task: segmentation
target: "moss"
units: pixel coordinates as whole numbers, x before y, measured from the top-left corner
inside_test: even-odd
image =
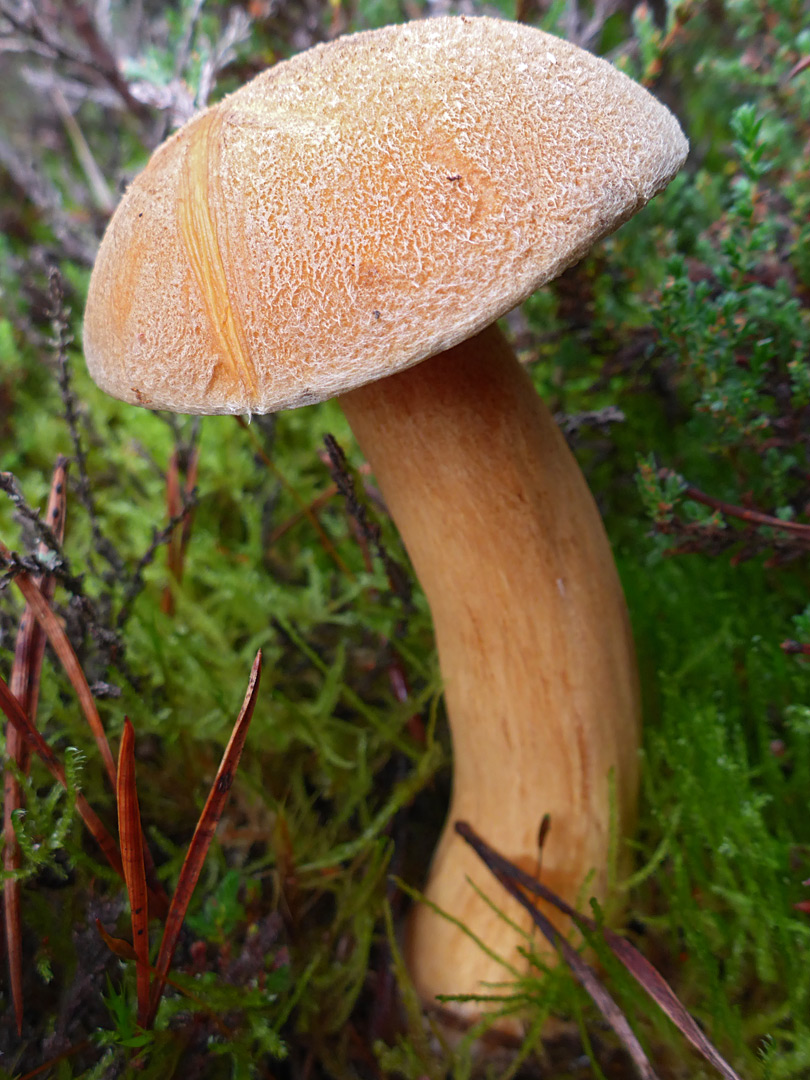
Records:
[[[415,581],[411,603],[392,591],[381,560],[366,553],[320,454],[329,431],[346,451],[355,484],[390,557],[408,568],[397,534],[376,499],[338,408],[322,405],[242,428],[229,418],[171,419],[124,407],[93,389],[79,350],[88,252],[103,223],[50,96],[23,95],[15,68],[18,103],[1,122],[7,176],[0,200],[0,468],[13,472],[30,507],[43,507],[56,455],[72,455],[67,540],[55,607],[93,684],[114,746],[127,713],[136,727],[140,808],[161,878],[173,886],[257,649],[265,651],[264,677],[245,756],[195,896],[155,1033],[135,1029],[135,972],[97,936],[95,917],[117,938],[130,932],[123,891],[44,769],[33,763],[21,822],[25,1023],[19,1042],[3,982],[0,1076],[20,1076],[53,1058],[59,1076],[404,1076],[624,1076],[630,1070],[581,989],[562,971],[519,989],[534,1024],[523,1048],[484,1059],[469,1038],[453,1042],[424,1024],[398,951],[406,900],[394,877],[419,890],[446,805],[450,761],[429,613]],[[626,886],[627,932],[658,966],[730,1061],[747,1077],[797,1080],[810,1072],[807,966],[810,949],[805,880],[810,877],[810,674],[803,653],[785,653],[781,641],[809,637],[806,538],[744,517],[753,508],[781,520],[807,520],[810,391],[806,142],[810,112],[809,72],[788,73],[810,48],[800,3],[687,3],[619,10],[593,32],[592,47],[611,55],[675,107],[693,141],[691,163],[671,188],[578,267],[531,299],[509,327],[547,400],[574,419],[572,440],[607,519],[633,617],[645,695],[644,789],[632,875]],[[138,16],[125,5],[111,5],[117,50],[137,58],[124,76],[151,79],[155,96],[183,75],[192,93],[220,45],[227,61],[215,93],[338,26],[366,27],[419,13],[386,3],[274,5],[256,0],[249,35],[227,32],[230,6],[210,2],[200,23],[191,3]],[[144,161],[160,112],[124,99],[97,51],[100,80],[85,66],[58,59],[58,71],[85,83],[88,99],[75,113],[100,168],[114,188]],[[113,800],[68,682],[49,653],[42,676],[39,723],[104,821],[113,822]],[[617,964],[604,955],[605,976],[663,1077],[712,1075]],[[173,452],[185,464],[196,447],[200,464],[181,582],[166,565],[166,480]],[[8,677],[21,604],[12,585],[0,592],[0,670]],[[0,537],[18,552],[31,551],[33,530],[0,494]],[[102,46],[67,23],[57,28],[67,51]],[[546,29],[571,29],[567,6],[552,5],[541,21]],[[558,1036],[541,1049],[538,1036],[548,1013],[556,1015]],[[48,264],[61,265],[64,298],[49,285]],[[19,164],[27,156],[39,161],[41,187]],[[36,65],[35,28],[19,29]],[[744,513],[725,513],[704,501],[706,495]]]

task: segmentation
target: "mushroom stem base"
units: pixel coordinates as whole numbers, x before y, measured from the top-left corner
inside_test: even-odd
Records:
[[[399,529],[432,610],[454,752],[453,796],[447,825],[432,862],[426,895],[504,960],[498,962],[455,925],[423,904],[412,913],[406,950],[414,982],[428,1003],[439,994],[491,994],[495,997],[528,966],[518,950],[528,942],[481,898],[476,887],[528,935],[532,932],[525,912],[504,894],[452,828],[452,822],[465,818],[495,848],[530,872],[539,872],[538,830],[545,813],[552,823],[542,854],[542,880],[572,905],[587,907],[588,898],[608,899],[613,844],[632,828],[638,787],[639,706],[634,651],[622,592],[600,516],[580,470],[556,425],[499,330],[493,326],[466,342],[415,367],[344,396],[341,402]],[[486,1005],[466,1003],[451,1007],[461,1016],[476,1016]],[[532,941],[549,958],[546,945]]]

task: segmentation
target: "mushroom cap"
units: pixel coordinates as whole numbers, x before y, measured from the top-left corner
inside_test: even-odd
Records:
[[[673,115],[641,87],[603,60],[535,28],[490,18],[442,17],[346,36],[279,63],[190,121],[158,148],[123,198],[104,236],[90,283],[83,341],[90,373],[103,390],[134,404],[189,413],[267,412],[323,400],[417,363],[476,333],[575,262],[667,185],[686,158],[688,145]]]

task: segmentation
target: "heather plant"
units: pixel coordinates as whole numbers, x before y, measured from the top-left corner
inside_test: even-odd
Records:
[[[95,390],[81,360],[81,315],[96,244],[119,191],[170,129],[274,60],[338,33],[429,14],[438,6],[388,0],[152,4],[0,3],[0,472],[0,538],[13,554],[0,565],[0,674],[9,681],[23,604],[17,578],[52,575],[55,613],[86,677],[114,750],[131,717],[142,833],[165,889],[174,891],[258,650],[264,670],[244,751],[192,898],[153,1029],[140,1026],[127,891],[81,822],[79,793],[113,831],[117,802],[68,677],[50,648],[38,684],[38,725],[66,770],[65,788],[39,763],[6,766],[23,791],[13,819],[20,864],[2,873],[20,889],[23,1022],[18,1035],[9,980],[0,978],[0,1076],[155,1076],[632,1076],[632,1060],[565,965],[519,984],[509,1004],[528,1018],[523,1044],[492,1046],[476,1031],[450,1037],[425,1015],[408,982],[401,937],[407,905],[420,890],[448,800],[450,754],[428,608],[339,410],[328,404],[240,424],[228,417],[193,420],[128,408]],[[806,5],[797,1],[526,3],[496,8],[604,53],[673,107],[693,145],[689,163],[670,189],[588,257],[506,319],[505,327],[563,425],[606,517],[633,619],[645,698],[643,793],[620,930],[664,976],[740,1077],[797,1080],[810,1072],[807,965],[810,954],[810,674],[810,486],[810,62]],[[660,1078],[715,1075],[594,932],[588,934],[601,974]],[[69,457],[65,542],[44,537],[41,521],[58,455]],[[160,923],[151,922],[153,964]]]

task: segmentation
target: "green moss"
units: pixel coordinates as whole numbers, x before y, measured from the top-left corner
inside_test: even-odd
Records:
[[[231,418],[169,419],[118,404],[94,389],[78,351],[88,268],[69,241],[99,233],[101,223],[52,103],[19,96],[0,133],[36,158],[57,202],[3,187],[0,247],[0,468],[14,473],[30,506],[44,507],[56,455],[85,453],[89,500],[72,461],[65,550],[75,582],[57,587],[56,606],[91,682],[109,684],[99,707],[115,749],[125,713],[135,724],[141,813],[162,879],[173,887],[259,647],[264,652],[264,675],[245,755],[199,884],[155,1033],[135,1029],[135,971],[108,951],[95,928],[96,915],[113,937],[130,934],[123,890],[74,816],[73,802],[34,761],[21,826],[26,1018],[25,1040],[0,1024],[5,1076],[20,1076],[65,1049],[59,1076],[364,1076],[376,1068],[401,1077],[576,1076],[582,1048],[593,1057],[590,1076],[612,1075],[614,1047],[589,1000],[565,972],[526,979],[515,993],[531,1024],[522,1050],[485,1064],[470,1035],[454,1042],[423,1019],[400,953],[406,890],[420,889],[446,804],[450,759],[429,612],[415,581],[411,603],[393,593],[379,558],[368,566],[343,500],[326,496],[332,478],[319,456],[326,433],[334,433],[355,470],[362,462],[338,406],[328,403],[241,428]],[[780,649],[786,637],[810,642],[806,541],[717,511],[700,494],[795,522],[807,519],[810,386],[810,243],[806,148],[810,106],[808,70],[786,77],[810,47],[799,0],[689,3],[616,12],[596,30],[595,44],[673,105],[692,139],[691,162],[671,187],[579,266],[526,302],[519,342],[537,385],[554,410],[574,415],[618,406],[624,417],[603,430],[581,423],[573,440],[613,539],[635,629],[645,701],[642,804],[626,898],[628,930],[725,1054],[746,1078],[799,1080],[810,1073],[807,966],[810,949],[805,880],[810,878],[810,671],[806,658]],[[124,5],[111,5],[126,76],[150,80],[156,94],[182,75],[193,93],[228,23],[231,7],[215,1],[197,19],[191,2],[151,14],[148,34]],[[255,5],[250,40],[235,44],[215,94],[343,21],[357,29],[411,17],[417,10],[362,0],[359,4]],[[96,810],[112,826],[114,803],[72,690],[50,653],[42,677],[39,724]],[[157,113],[115,109],[104,96],[80,105],[76,117],[111,187],[133,174],[154,144]],[[618,965],[600,950],[607,983],[632,1021],[662,1077],[712,1075]],[[173,451],[185,457],[199,448],[196,499],[181,583],[172,578],[156,534],[166,525],[166,476]],[[0,594],[0,670],[8,677],[21,605],[12,585]],[[370,491],[361,496],[390,557],[408,567],[396,531]],[[18,551],[30,550],[31,531],[0,495],[0,538]],[[552,1013],[580,1037],[542,1052],[539,1034]],[[66,311],[49,311],[47,256],[62,266]],[[72,433],[58,384],[60,359],[66,362],[78,414]],[[543,27],[562,32],[571,6],[558,3],[544,12]],[[391,687],[393,669],[406,675],[407,701]],[[318,528],[300,509],[313,504]],[[5,982],[1,1012],[11,1015]]]

